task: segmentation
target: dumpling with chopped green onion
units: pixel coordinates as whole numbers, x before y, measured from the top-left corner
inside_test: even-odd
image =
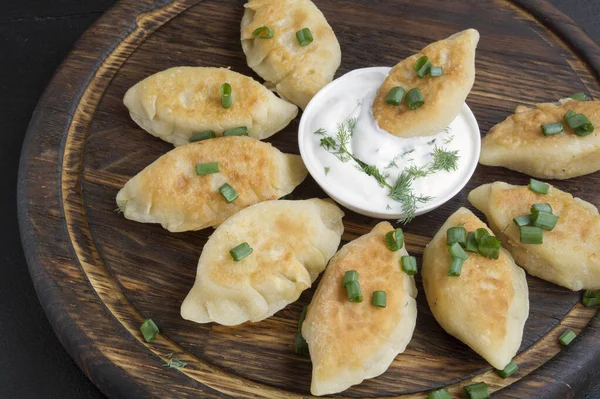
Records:
[[[546,179],[567,179],[592,173],[600,170],[600,101],[587,101],[563,100],[559,103],[541,103],[532,108],[518,106],[515,113],[502,122],[493,127],[483,139],[479,163],[484,165],[505,167],[534,177]],[[594,128],[591,133],[583,132],[584,136],[578,136],[565,122],[564,117],[569,110],[586,116]],[[556,134],[544,135],[541,125],[562,123],[562,131]]]
[[[318,199],[296,201],[280,200],[263,202],[247,208],[229,218],[215,230],[202,250],[197,269],[196,281],[181,306],[181,317],[199,323],[215,322],[224,325],[237,325],[248,321],[257,322],[271,316],[299,298],[300,294],[312,284],[335,253],[341,240],[343,212],[331,202]]]
[[[258,139],[268,138],[285,127],[296,117],[298,110],[296,106],[277,97],[254,79],[224,68],[204,67],[175,67],[157,73],[146,78],[129,89],[123,100],[133,120],[147,132],[177,146],[187,144],[195,134],[210,131],[219,136],[228,130],[245,126],[248,136]],[[223,105],[220,87],[227,82],[231,88],[231,104],[227,109]]]
[[[268,82],[264,83],[276,91],[284,98],[304,109],[308,103],[317,92],[332,80],[335,73],[341,62],[341,50],[335,34],[323,14],[311,0],[249,0],[245,6],[245,10],[241,23],[241,38],[242,48],[247,58],[248,65],[260,76]]]
[[[116,197],[117,205],[127,219],[145,223],[159,223],[166,229],[172,232],[195,230],[217,225],[240,210],[258,202],[276,199],[292,192],[306,177],[307,171],[300,156],[282,153],[270,144],[247,137],[232,136],[212,139],[188,144],[174,149],[159,158],[127,182]]]
[[[509,252],[503,248],[499,248],[496,259],[485,257],[476,252],[463,251],[467,256],[460,267],[454,270],[458,276],[448,276],[452,261],[447,239],[448,229],[461,226],[468,233],[480,231],[482,237],[491,234],[487,226],[466,208],[461,208],[450,216],[424,250],[422,270],[423,284],[427,301],[434,317],[446,332],[462,341],[497,369],[503,370],[516,354],[521,344],[524,325],[528,316],[529,306],[528,289],[525,272],[517,266]],[[478,245],[469,247],[479,250]],[[485,253],[482,247],[480,252]]]
[[[590,289],[600,289],[600,216],[597,208],[593,205],[549,185],[548,194],[539,194],[524,186],[515,186],[500,181],[480,186],[469,193],[468,199],[475,207],[485,214],[492,229],[515,258],[516,262],[532,275],[573,290]],[[530,244],[522,243],[520,229],[512,219],[530,215],[532,206],[538,204],[549,204],[553,215],[558,216],[558,220],[551,230],[538,231],[543,244]]]
[[[402,61],[392,68],[388,76],[379,89],[372,105],[373,115],[380,128],[393,135],[403,137],[426,136],[438,134],[454,120],[461,110],[475,80],[475,52],[479,39],[478,30],[469,29],[453,35],[446,39],[432,43],[416,54]],[[422,66],[421,74],[422,78],[418,76],[414,66],[420,58],[427,56],[430,62]],[[405,92],[403,98],[399,93],[387,102],[390,91],[398,86]],[[422,102],[420,106],[419,95],[411,89],[419,89]],[[398,105],[389,102],[401,99]]]
[[[330,262],[308,308],[302,327],[302,333],[308,345],[313,367],[311,389],[312,395],[324,395],[340,392],[367,379],[376,377],[385,372],[398,354],[404,351],[412,336],[415,327],[417,315],[416,301],[417,291],[413,276],[404,272],[401,267],[401,257],[409,256],[403,243],[399,243],[398,250],[392,252],[386,245],[386,234],[395,231],[387,221],[375,226],[371,232],[356,239],[342,247]],[[359,288],[348,290],[342,285],[347,271],[355,271],[358,278],[353,285]],[[362,302],[356,302],[358,291],[362,294]],[[374,291],[381,291],[386,294],[380,293],[373,299]]]

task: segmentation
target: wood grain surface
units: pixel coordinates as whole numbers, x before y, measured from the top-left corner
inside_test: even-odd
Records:
[[[258,78],[246,65],[238,35],[244,0],[146,1],[122,0],[86,33],[56,75],[34,114],[21,159],[19,186],[19,214],[22,237],[33,281],[43,306],[59,338],[77,363],[103,392],[112,397],[256,397],[293,398],[310,396],[310,360],[293,353],[293,339],[300,309],[309,302],[314,289],[307,290],[298,301],[263,322],[233,327],[194,324],[179,318],[179,306],[193,283],[198,258],[211,230],[173,234],[157,226],[127,221],[115,211],[115,195],[125,182],[173,146],[147,134],[131,121],[121,101],[127,88],[154,72],[178,65],[221,66]],[[316,0],[338,36],[342,49],[342,64],[336,76],[360,67],[392,65],[429,43],[466,28],[476,28],[482,33],[477,55],[477,79],[468,101],[484,132],[510,114],[517,105],[551,101],[582,90],[599,99],[600,49],[569,19],[542,0],[486,1]],[[600,346],[600,321],[595,310],[581,307],[579,294],[529,276],[531,311],[518,357],[519,374],[505,380],[499,378],[485,361],[441,329],[429,311],[418,277],[418,319],[415,334],[405,353],[398,356],[386,374],[343,392],[339,397],[380,397],[423,398],[430,389],[446,386],[457,396],[465,384],[485,380],[498,397],[579,398],[599,376]],[[419,257],[424,247],[449,215],[461,205],[467,205],[466,193],[483,183],[500,180],[523,185],[528,177],[505,169],[480,166],[466,188],[442,207],[418,218],[405,227],[408,250]],[[598,173],[553,184],[598,206],[600,202]],[[344,242],[368,232],[378,221],[346,210]],[[297,120],[268,140],[284,152],[297,153]],[[138,327],[147,316],[158,324],[162,333],[153,344],[144,343]],[[293,193],[296,199],[326,196],[310,177]],[[568,327],[581,334],[573,344],[562,351],[557,338]],[[189,364],[180,370],[162,367],[171,352]]]

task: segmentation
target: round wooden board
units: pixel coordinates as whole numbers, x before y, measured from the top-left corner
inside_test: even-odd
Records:
[[[123,183],[172,147],[142,131],[131,121],[121,99],[127,89],[142,78],[169,67],[181,65],[224,66],[256,77],[246,64],[238,38],[243,0],[167,1],[122,1],[106,14],[84,36],[56,74],[34,114],[24,146],[19,179],[19,214],[23,243],[38,296],[60,340],[78,364],[104,393],[112,397],[168,398],[251,397],[293,398],[310,396],[310,360],[293,353],[293,339],[300,309],[310,301],[313,290],[305,291],[300,300],[263,322],[233,327],[194,324],[180,318],[179,307],[194,280],[198,256],[212,229],[173,235],[159,226],[131,222],[115,212],[115,195]],[[542,0],[490,1],[315,0],[337,33],[344,58],[336,76],[360,67],[392,65],[431,42],[466,28],[477,28],[482,35],[477,54],[477,80],[468,100],[484,132],[505,118],[517,105],[550,101],[580,90],[600,99],[600,49],[564,15]],[[427,306],[419,277],[418,320],[415,334],[405,353],[398,356],[386,373],[343,392],[340,397],[382,397],[423,398],[430,389],[445,386],[458,398],[464,384],[485,380],[498,397],[523,398],[580,397],[599,376],[600,348],[600,320],[595,310],[581,307],[579,294],[529,276],[531,310],[517,362],[521,366],[518,375],[502,381],[478,355],[444,332],[436,323]],[[522,185],[528,177],[505,169],[479,166],[467,187],[443,207],[418,218],[405,228],[409,252],[418,255],[447,217],[466,201],[467,192],[483,183],[501,180]],[[599,206],[600,200],[599,173],[553,184]],[[344,243],[366,232],[378,221],[346,211]],[[269,140],[282,151],[297,153],[296,121]],[[145,344],[138,330],[143,318],[152,318],[163,332],[153,344]],[[325,196],[310,176],[294,193],[295,199]],[[575,343],[562,351],[556,338],[568,327],[581,334]],[[180,370],[162,367],[171,352],[188,363]]]

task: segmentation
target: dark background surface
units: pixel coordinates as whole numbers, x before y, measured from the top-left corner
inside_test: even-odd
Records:
[[[65,399],[104,398],[71,359],[56,338],[40,306],[29,276],[19,238],[16,208],[16,192],[17,170],[21,146],[29,120],[39,98],[53,73],[80,35],[116,1],[110,0],[2,0],[0,19],[0,144],[0,219],[0,254],[2,258],[0,272],[0,398],[58,398]],[[600,0],[550,0],[575,20],[596,42],[600,43]],[[600,399],[600,385],[587,398]]]

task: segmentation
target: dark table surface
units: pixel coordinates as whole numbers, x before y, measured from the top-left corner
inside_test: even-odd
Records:
[[[54,71],[77,39],[116,0],[3,0],[0,18],[0,124],[3,131],[0,135],[0,222],[0,254],[2,261],[0,283],[0,398],[58,398],[65,399],[104,398],[72,360],[56,338],[40,306],[29,276],[21,246],[18,229],[16,207],[16,191],[17,172],[21,146],[29,120],[38,100]],[[595,41],[600,43],[600,0],[550,0],[582,26]],[[600,399],[600,384],[587,398]]]

